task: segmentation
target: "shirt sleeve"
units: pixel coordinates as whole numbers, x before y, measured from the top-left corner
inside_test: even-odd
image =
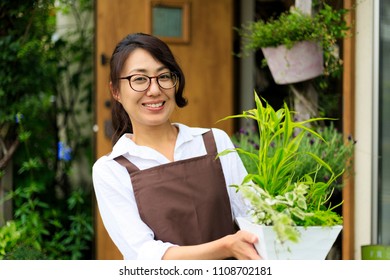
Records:
[[[247,172],[237,152],[234,151],[220,157],[222,167],[224,174],[231,205],[232,209],[233,218],[238,217],[244,217],[249,215],[250,204],[247,200],[243,198],[240,192],[237,192],[236,188],[232,187],[232,185],[237,185],[241,184],[247,174]],[[218,153],[220,153],[227,149],[234,149],[234,146],[230,138],[227,133],[222,130],[213,128],[213,132],[217,146]]]
[[[93,182],[96,197],[99,211],[104,225],[109,235],[114,243],[123,255],[124,259],[157,260],[161,259],[168,248],[175,245],[154,240],[154,233],[140,218],[131,183],[130,177],[126,169],[114,160],[109,159],[105,156],[100,159],[94,164],[92,172]]]

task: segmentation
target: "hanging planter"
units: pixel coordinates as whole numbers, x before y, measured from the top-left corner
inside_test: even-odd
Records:
[[[236,219],[240,229],[251,232],[257,235],[259,242],[254,245],[256,249],[263,259],[270,260],[324,260],[329,252],[342,229],[341,225],[327,227],[319,226],[306,227],[300,226],[296,228],[300,235],[299,242],[295,243],[288,240],[282,243],[277,241],[277,235],[272,226],[266,226],[253,223],[246,218],[238,217]]]
[[[294,7],[275,18],[272,18],[267,21],[261,20],[250,22],[239,29],[236,29],[243,40],[243,46],[241,54],[244,55],[254,51],[262,50],[266,61],[277,84],[285,84],[298,82],[306,80],[322,75],[337,75],[341,71],[342,62],[338,54],[337,40],[342,39],[346,37],[350,28],[345,22],[344,16],[349,10],[341,9],[334,10],[329,4],[322,2],[320,5],[313,7],[317,12],[313,17]]]
[[[291,48],[287,48],[284,44],[277,47],[271,47],[261,48],[267,62],[269,68],[276,84],[290,84],[305,81],[314,78],[323,74],[324,67],[323,58],[323,51],[319,44],[313,41],[304,41],[294,44]]]

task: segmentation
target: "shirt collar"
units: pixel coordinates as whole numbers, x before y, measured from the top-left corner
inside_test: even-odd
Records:
[[[139,155],[143,153],[146,147],[140,146],[136,144],[127,136],[132,134],[123,134],[114,146],[112,152],[108,156],[109,159],[113,159],[119,156],[124,155],[127,153],[131,155]],[[179,131],[176,144],[176,148],[187,142],[191,141],[197,136],[201,135],[210,130],[211,129],[193,127],[189,127],[183,124],[179,123],[174,123],[174,125],[178,127]]]

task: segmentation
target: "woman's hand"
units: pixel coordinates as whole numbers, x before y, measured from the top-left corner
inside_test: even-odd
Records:
[[[168,259],[203,260],[214,260],[232,258],[232,257],[241,260],[250,260],[261,259],[254,247],[254,245],[258,240],[257,236],[249,232],[240,230],[234,234],[228,235],[212,242],[191,246],[175,246],[168,248],[163,257],[163,259]]]
[[[261,259],[261,256],[259,255],[254,247],[254,245],[258,240],[257,236],[249,232],[240,230],[232,235],[226,236],[227,242],[227,248],[231,253],[232,257],[241,260],[248,260]]]

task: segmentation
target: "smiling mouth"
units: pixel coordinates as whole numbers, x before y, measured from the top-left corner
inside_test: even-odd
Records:
[[[143,104],[143,106],[151,108],[156,108],[160,107],[164,105],[165,101],[163,102],[157,103],[153,103]]]

